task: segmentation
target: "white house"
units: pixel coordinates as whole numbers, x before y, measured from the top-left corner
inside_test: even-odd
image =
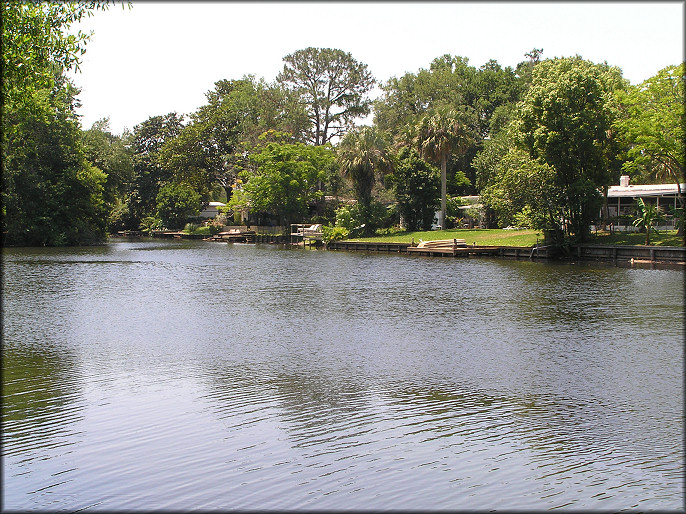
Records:
[[[211,218],[216,217],[219,212],[217,207],[223,207],[227,204],[220,202],[210,202],[205,209],[200,212],[199,217],[204,218]]]
[[[645,184],[631,185],[629,176],[623,174],[620,178],[620,184],[608,187],[608,214],[611,219],[617,219],[616,225],[626,226],[630,231],[633,227],[631,218],[635,216],[637,199],[642,198],[644,202],[656,204],[664,213],[668,213],[672,209],[679,207],[678,198],[678,189],[676,183],[668,184]],[[668,217],[664,224],[657,229],[674,229],[674,221]],[[686,184],[679,184],[682,195],[686,192]]]

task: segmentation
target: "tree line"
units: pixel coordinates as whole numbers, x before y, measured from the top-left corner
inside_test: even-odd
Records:
[[[312,219],[335,227],[340,238],[352,232],[367,233],[396,224],[401,216],[408,229],[429,229],[438,210],[438,225],[447,228],[459,222],[460,197],[479,194],[490,226],[516,225],[540,229],[555,245],[588,238],[591,223],[607,223],[607,188],[626,172],[637,182],[684,181],[684,63],[668,67],[638,86],[631,86],[616,67],[575,57],[542,59],[543,49],[532,49],[514,69],[491,60],[476,69],[463,57],[446,54],[435,59],[428,66],[378,84],[368,67],[343,50],[310,47],[285,55],[283,69],[271,83],[251,75],[217,81],[201,107],[187,115],[175,113],[153,116],[120,135],[112,134],[105,118],[84,131],[75,113],[79,92],[65,75],[80,63],[89,35],[67,35],[71,23],[108,7],[108,3],[5,2],[3,8],[2,156],[3,160],[2,229],[4,245],[70,245],[95,243],[114,230],[178,229],[212,199],[226,202],[229,217],[249,211],[261,223],[287,224]],[[369,94],[377,84],[383,93],[373,102]],[[683,197],[679,190],[680,216],[683,231]],[[373,112],[371,125],[358,121]]]

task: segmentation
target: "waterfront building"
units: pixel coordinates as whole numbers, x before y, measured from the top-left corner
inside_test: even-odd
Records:
[[[615,228],[625,231],[637,230],[632,223],[636,216],[637,200],[641,197],[645,203],[656,204],[665,215],[657,229],[670,230],[674,229],[675,223],[674,216],[668,213],[679,207],[678,195],[680,187],[681,194],[685,194],[686,184],[680,184],[678,188],[676,183],[668,184],[631,184],[629,175],[622,175],[620,179],[620,184],[608,187],[608,214],[613,223]]]

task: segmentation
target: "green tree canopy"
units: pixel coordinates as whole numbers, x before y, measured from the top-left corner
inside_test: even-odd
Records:
[[[156,207],[159,218],[165,227],[171,229],[175,229],[182,228],[191,216],[195,216],[199,213],[201,205],[200,196],[194,189],[184,184],[170,183],[161,187],[156,197]]]
[[[468,106],[476,113],[479,135],[483,138],[489,134],[491,126],[491,119],[498,107],[515,103],[520,100],[525,87],[524,83],[510,67],[503,68],[494,60],[490,60],[478,69],[469,65],[468,58],[446,54],[433,60],[428,69],[421,68],[417,73],[407,73],[400,77],[392,77],[381,87],[385,94],[374,102],[375,122],[380,128],[396,136],[402,133],[405,126],[415,124],[429,110],[446,107],[457,108]]]
[[[215,83],[215,88],[206,94],[207,102],[191,115],[191,122],[180,131],[178,136],[167,140],[160,150],[160,161],[176,178],[190,184],[207,199],[209,192],[214,184],[221,186],[225,192],[227,201],[231,198],[239,173],[246,167],[248,150],[257,143],[259,135],[268,130],[288,131],[294,134],[293,140],[304,139],[307,125],[306,115],[302,107],[291,94],[278,85],[257,81],[251,75],[239,80],[220,80]]]
[[[135,126],[128,143],[132,152],[133,166],[133,177],[128,189],[127,200],[128,217],[126,221],[126,228],[137,230],[143,218],[152,216],[156,213],[157,198],[160,188],[164,185],[175,181],[173,172],[163,166],[160,160],[160,152],[166,142],[178,136],[183,126],[183,117],[173,112],[166,115],[152,116],[140,124]]]
[[[526,151],[510,147],[495,163],[495,175],[489,185],[482,190],[481,198],[484,204],[495,212],[499,226],[513,225],[548,231],[559,238],[559,220],[562,214],[560,189],[556,185],[555,172],[550,166],[532,159]]]
[[[306,107],[308,116],[312,129],[309,139],[314,145],[322,145],[343,134],[352,127],[354,119],[368,114],[371,102],[366,96],[376,82],[366,66],[353,58],[351,54],[338,49],[309,47],[284,56],[284,67],[277,77],[278,81],[296,92]]]
[[[372,203],[372,191],[377,181],[383,181],[383,176],[392,170],[393,162],[391,151],[386,135],[373,126],[362,126],[352,130],[345,135],[336,149],[337,159],[341,173],[351,181],[355,195],[360,205],[360,221],[365,224],[365,232],[370,234],[374,227],[372,223],[374,210]]]
[[[392,185],[400,213],[404,220],[408,230],[430,230],[434,220],[435,212],[440,204],[440,175],[438,169],[424,161],[416,150],[409,148],[402,148],[398,154],[397,161],[389,181]]]
[[[97,242],[105,237],[106,212],[103,196],[106,174],[88,162],[81,138],[79,122],[75,112],[77,90],[66,77],[66,72],[78,66],[89,36],[82,33],[67,34],[68,29],[72,23],[100,8],[106,8],[107,3],[93,2],[59,3],[54,2],[15,2],[2,3],[2,164],[2,237],[6,244],[33,245],[72,245]]]
[[[468,58],[446,54],[433,60],[428,69],[422,68],[416,73],[406,73],[400,77],[392,77],[380,87],[385,93],[374,103],[375,123],[380,129],[389,133],[396,137],[403,134],[407,126],[416,125],[427,111],[441,107],[455,107],[467,105],[474,95],[472,90],[477,70],[468,64]]]
[[[71,2],[7,1],[2,3],[2,98],[3,104],[10,101],[12,95],[20,97],[27,93],[41,88],[53,88],[56,70],[69,70],[78,67],[85,52],[85,46],[92,35],[79,31],[75,34],[67,34],[68,30],[73,23],[79,21],[85,16],[91,16],[95,10],[109,8],[109,2],[79,1]]]
[[[654,76],[640,84],[619,92],[620,114],[613,126],[619,131],[619,136],[629,149],[626,162],[622,165],[626,172],[634,174],[641,165],[649,170],[648,180],[666,180],[678,184],[684,181],[686,160],[684,127],[685,123],[684,92],[684,82],[686,78],[685,64],[669,66],[661,70]],[[682,191],[678,191],[683,206]]]
[[[107,176],[88,162],[83,148],[79,126],[64,94],[68,89],[56,88],[52,91],[44,89],[27,92],[21,102],[9,102],[3,106],[3,118],[2,229],[4,242],[13,245],[73,245],[97,242],[105,237],[106,212],[103,200],[103,189]]]
[[[122,215],[121,210],[125,202],[126,193],[133,177],[133,163],[130,150],[126,146],[124,138],[110,133],[108,117],[95,122],[91,128],[82,132],[82,139],[88,161],[104,172],[107,177],[104,187],[104,200],[109,213],[108,230],[122,229],[121,220]]]
[[[448,190],[454,193],[463,193],[462,188],[450,185],[455,183],[454,176],[465,175],[471,185],[476,183],[475,171],[471,163],[485,138],[491,137],[507,123],[512,106],[521,98],[527,84],[509,67],[503,68],[494,60],[490,60],[478,69],[470,65],[467,58],[447,54],[433,60],[428,69],[422,68],[416,73],[407,73],[400,77],[393,77],[382,85],[383,95],[374,102],[375,122],[379,128],[391,134],[394,146],[410,146],[416,136],[417,128],[427,113],[438,110],[468,110],[474,113],[473,124],[475,131],[472,141],[463,152],[450,155],[446,163]]]
[[[514,147],[514,141],[511,130],[501,130],[492,138],[484,142],[483,147],[473,160],[472,163],[476,171],[476,186],[478,191],[482,190],[493,183],[497,179],[498,165],[510,149]]]
[[[240,174],[243,183],[242,190],[236,191],[228,205],[235,210],[248,209],[255,213],[266,212],[276,215],[282,226],[305,219],[310,205],[323,195],[317,184],[326,178],[327,170],[334,165],[334,155],[330,145],[313,146],[298,142],[292,143],[273,141],[268,141],[269,133],[262,138],[262,143],[250,155],[251,166]]]
[[[556,182],[563,192],[563,226],[566,237],[573,235],[583,240],[588,236],[591,223],[598,213],[600,205],[598,189],[609,184],[613,179],[611,172],[615,168],[617,147],[611,130],[616,112],[614,92],[626,86],[626,81],[622,79],[620,70],[605,64],[595,64],[576,56],[571,58],[561,58],[539,62],[533,70],[532,84],[513,119],[517,144],[541,164],[546,164],[555,170]]]

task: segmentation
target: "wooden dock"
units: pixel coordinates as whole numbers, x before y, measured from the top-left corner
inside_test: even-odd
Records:
[[[225,232],[221,232],[204,240],[209,241],[233,243],[239,242],[240,243],[254,243],[256,238],[256,233],[252,230],[245,230],[241,231],[237,230],[232,230]]]
[[[441,239],[443,240],[422,241],[416,246],[411,246],[407,248],[407,253],[429,256],[451,256],[455,257],[460,256],[466,257],[472,255],[497,255],[500,247],[485,247],[467,246],[465,239]]]
[[[151,236],[156,238],[175,239],[203,239],[207,236],[199,234],[188,234],[184,232],[180,231],[152,231]]]
[[[406,251],[410,254],[425,256],[448,256],[457,257],[482,256],[499,256],[501,253],[501,248],[492,246],[484,247],[470,246],[449,248],[445,247],[421,247],[408,247]]]
[[[296,223],[290,225],[290,243],[293,245],[297,245],[301,242],[304,249],[308,243],[310,247],[319,247],[323,245],[323,228],[322,224],[310,224]]]

